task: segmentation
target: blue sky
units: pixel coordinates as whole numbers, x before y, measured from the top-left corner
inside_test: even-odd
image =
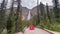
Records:
[[[37,0],[20,0],[22,1],[21,5],[24,7],[26,7],[30,9],[31,9],[36,6],[37,6]],[[41,2],[46,5],[47,2],[48,4],[49,5],[53,5],[52,2],[52,0],[39,0],[39,4]],[[12,0],[8,0],[7,7],[9,8],[11,5]],[[3,0],[0,0],[0,4],[2,1]]]

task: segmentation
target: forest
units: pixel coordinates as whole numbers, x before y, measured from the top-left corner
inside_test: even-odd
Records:
[[[60,5],[58,1],[60,0],[52,0],[53,6],[54,7],[50,8],[49,7],[48,3],[46,3],[46,7],[41,1],[39,5],[37,5],[37,15],[35,15],[29,20],[22,20],[22,13],[21,4],[21,0],[17,0],[17,6],[18,6],[15,12],[14,10],[14,6],[13,8],[14,2],[14,0],[12,0],[12,4],[10,8],[9,7],[10,11],[11,12],[7,13],[8,12],[6,8],[7,2],[8,0],[7,1],[3,0],[0,7],[0,34],[13,34],[17,32],[24,31],[22,30],[26,27],[30,27],[28,26],[33,25],[36,27],[38,27],[44,29],[44,28],[54,31],[60,32]],[[38,4],[38,0],[37,0],[37,4]],[[5,29],[5,33],[4,31]]]

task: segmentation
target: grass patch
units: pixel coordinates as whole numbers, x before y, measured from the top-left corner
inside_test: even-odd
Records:
[[[53,31],[60,32],[60,23],[54,23],[53,25],[53,23],[45,25],[42,23],[40,24],[41,28],[45,28]]]
[[[5,28],[2,33],[3,34],[7,34],[7,30]]]

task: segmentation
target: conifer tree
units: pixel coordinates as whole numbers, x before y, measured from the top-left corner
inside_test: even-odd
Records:
[[[37,17],[36,24],[37,26],[40,22],[40,17],[39,6],[38,7],[39,0],[37,0]]]
[[[14,17],[13,4],[14,6],[14,0],[12,0],[11,10],[9,16],[8,15],[7,25],[6,29],[7,27],[7,34],[13,34],[15,26]]]
[[[1,34],[1,33],[5,27],[5,10],[4,9],[5,5],[4,7],[5,1],[6,0],[3,0],[1,4],[0,15],[0,34]]]
[[[60,22],[59,18],[60,20],[60,10],[58,6],[59,6],[59,2],[58,1],[60,0],[53,0],[54,8],[53,8],[55,16],[56,21],[59,22]]]
[[[22,13],[21,8],[21,0],[17,0],[18,4],[17,11],[16,12],[16,16],[15,20],[16,24],[15,23],[16,27],[16,32],[18,32],[22,30],[22,28],[21,17],[22,17],[21,14],[22,16],[21,11]]]
[[[46,5],[47,15],[50,23],[51,23],[51,19],[49,9],[47,2]]]

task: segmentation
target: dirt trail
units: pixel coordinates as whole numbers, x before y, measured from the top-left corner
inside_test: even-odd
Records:
[[[52,30],[44,29],[55,34],[60,34],[60,32],[50,31]]]
[[[60,34],[60,33],[51,31],[46,29],[47,31],[44,30],[39,28],[35,28],[34,30],[29,30],[29,28],[26,28],[24,31],[24,33],[20,32],[16,34],[50,34],[52,33],[48,33],[51,32],[55,34]],[[49,32],[47,32],[48,30]]]
[[[27,28],[26,30],[25,28],[24,34],[50,34],[50,33],[44,30],[37,28],[34,29],[36,30],[29,30],[29,28]]]

